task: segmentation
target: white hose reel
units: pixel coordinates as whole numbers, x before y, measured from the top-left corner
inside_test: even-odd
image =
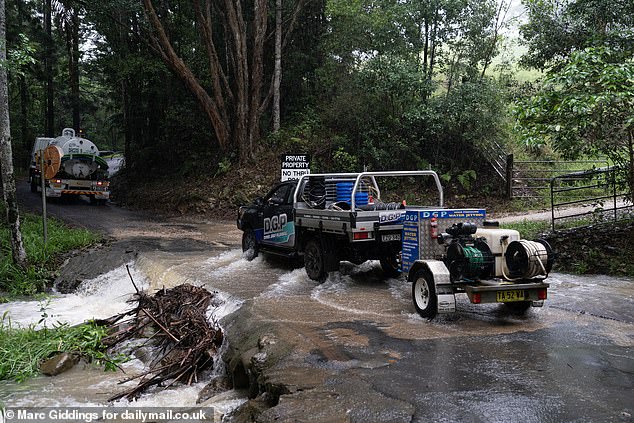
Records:
[[[544,240],[530,241],[526,240],[512,241],[508,246],[504,255],[509,272],[509,278],[522,278],[529,279],[538,276],[547,276],[551,269],[554,261],[554,252],[548,243]]]

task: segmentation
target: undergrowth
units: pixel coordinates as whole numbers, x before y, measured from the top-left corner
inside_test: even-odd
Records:
[[[70,228],[54,218],[48,218],[48,242],[44,245],[41,217],[30,214],[21,215],[21,231],[24,245],[27,256],[28,265],[24,270],[13,264],[10,242],[10,232],[5,220],[4,206],[0,206],[0,237],[0,291],[11,297],[26,295],[33,295],[45,288],[51,271],[56,264],[59,256],[72,250],[82,248],[92,244],[99,239],[98,235],[85,229]]]

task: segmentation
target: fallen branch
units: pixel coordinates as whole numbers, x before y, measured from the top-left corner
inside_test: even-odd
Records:
[[[161,353],[150,364],[148,370],[123,382],[140,379],[136,387],[117,394],[108,400],[112,401],[122,398],[133,399],[137,397],[148,387],[165,383],[165,388],[180,381],[190,384],[198,379],[199,373],[213,366],[213,359],[222,343],[223,334],[216,322],[210,322],[207,317],[207,309],[214,295],[203,288],[186,284],[170,289],[162,289],[152,296],[138,290],[130,302],[137,302],[136,307],[131,311],[104,320],[110,327],[111,333],[103,342],[112,347],[132,338],[145,339],[144,345],[150,344]],[[128,320],[121,320],[130,316]]]

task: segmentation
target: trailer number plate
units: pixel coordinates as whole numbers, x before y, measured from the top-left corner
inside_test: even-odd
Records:
[[[384,242],[397,241],[401,241],[401,234],[386,234],[381,236],[381,240]]]
[[[496,302],[506,302],[525,301],[525,290],[507,290],[505,291],[496,291]]]

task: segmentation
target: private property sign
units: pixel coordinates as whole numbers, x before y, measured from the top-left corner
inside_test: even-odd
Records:
[[[306,154],[285,154],[281,156],[281,181],[294,180],[298,180],[302,175],[310,174],[310,156]]]

